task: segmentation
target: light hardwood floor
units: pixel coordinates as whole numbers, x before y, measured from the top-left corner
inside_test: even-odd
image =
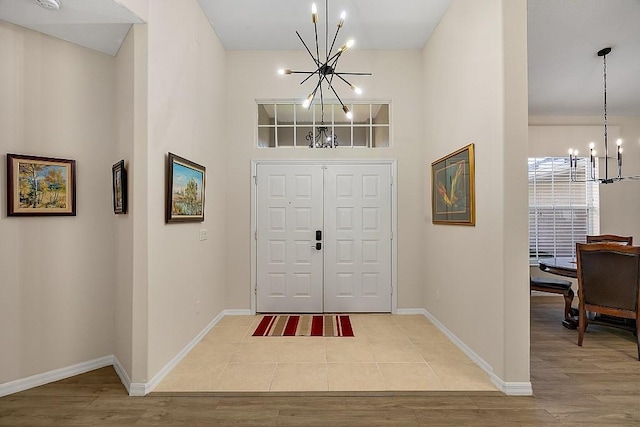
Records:
[[[595,425],[604,426],[617,425],[640,426],[640,369],[634,337],[630,332],[593,325],[587,330],[583,348],[576,345],[577,333],[563,328],[561,324],[563,298],[533,297],[531,308],[531,379],[534,390],[534,397],[513,397],[479,394],[472,392],[441,393],[425,392],[408,395],[311,397],[307,396],[149,396],[141,398],[128,397],[112,368],[106,368],[9,396],[0,398],[0,426],[23,425],[174,425],[329,426],[428,425],[520,425]]]

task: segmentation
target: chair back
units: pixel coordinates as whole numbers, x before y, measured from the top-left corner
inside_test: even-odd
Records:
[[[629,246],[612,243],[584,244],[577,243],[576,248],[578,284],[579,297],[587,306],[592,305],[634,312],[638,311],[640,285],[640,247]]]
[[[633,236],[621,236],[609,234],[604,235],[586,235],[586,243],[616,243],[625,244],[631,246],[633,243]]]

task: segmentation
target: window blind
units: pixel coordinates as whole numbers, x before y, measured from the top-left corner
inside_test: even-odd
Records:
[[[540,257],[574,257],[576,242],[586,242],[586,234],[599,234],[599,188],[597,183],[589,182],[571,182],[569,160],[562,157],[528,158],[529,204],[529,242],[530,262],[535,263]],[[588,162],[582,159],[578,162],[577,181],[585,181]]]

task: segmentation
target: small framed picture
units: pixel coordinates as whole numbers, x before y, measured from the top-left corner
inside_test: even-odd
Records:
[[[474,144],[470,144],[432,163],[432,220],[433,224],[475,225]]]
[[[76,216],[76,161],[72,160],[13,154],[7,154],[7,216]]]
[[[168,161],[166,203],[166,212],[165,223],[182,222],[204,222],[205,195],[205,175],[206,171],[205,167],[176,155],[172,153],[168,153]]]
[[[127,201],[128,197],[127,186],[127,172],[125,168],[124,160],[121,160],[112,166],[112,180],[113,202],[113,206],[114,214],[127,214]]]

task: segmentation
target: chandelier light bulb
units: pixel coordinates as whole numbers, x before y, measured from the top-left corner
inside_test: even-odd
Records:
[[[595,157],[596,157],[597,153],[596,150],[592,150],[592,156]]]
[[[616,143],[619,148],[622,144],[622,141],[619,137],[619,139],[617,139]]]
[[[353,114],[345,104],[343,107],[343,110],[347,118],[351,120],[353,118]]]
[[[578,150],[574,150],[574,156],[577,157],[578,155]]]
[[[568,151],[568,153],[571,157],[574,153],[574,151],[571,147]]]
[[[362,89],[353,85],[351,85],[351,89],[357,94],[359,95],[362,94]]]
[[[303,108],[308,109],[310,106],[311,102],[313,98],[313,93],[311,93],[304,101],[302,105],[303,105]]]
[[[622,154],[623,150],[623,148],[621,147],[618,148],[618,153]]]
[[[355,42],[352,38],[345,43],[345,44],[341,46],[340,51],[344,52],[350,48],[355,44]]]
[[[340,16],[340,19],[338,23],[338,27],[341,28],[344,24],[344,23],[346,16],[346,12],[344,11],[343,10]]]
[[[318,19],[318,14],[317,7],[315,3],[313,3],[312,6],[312,21],[314,24],[317,23]]]
[[[283,69],[279,69],[278,72],[279,75],[283,75],[285,74],[285,70]]]
[[[595,144],[596,143],[592,142],[589,144],[589,147],[592,151],[595,147]]]

